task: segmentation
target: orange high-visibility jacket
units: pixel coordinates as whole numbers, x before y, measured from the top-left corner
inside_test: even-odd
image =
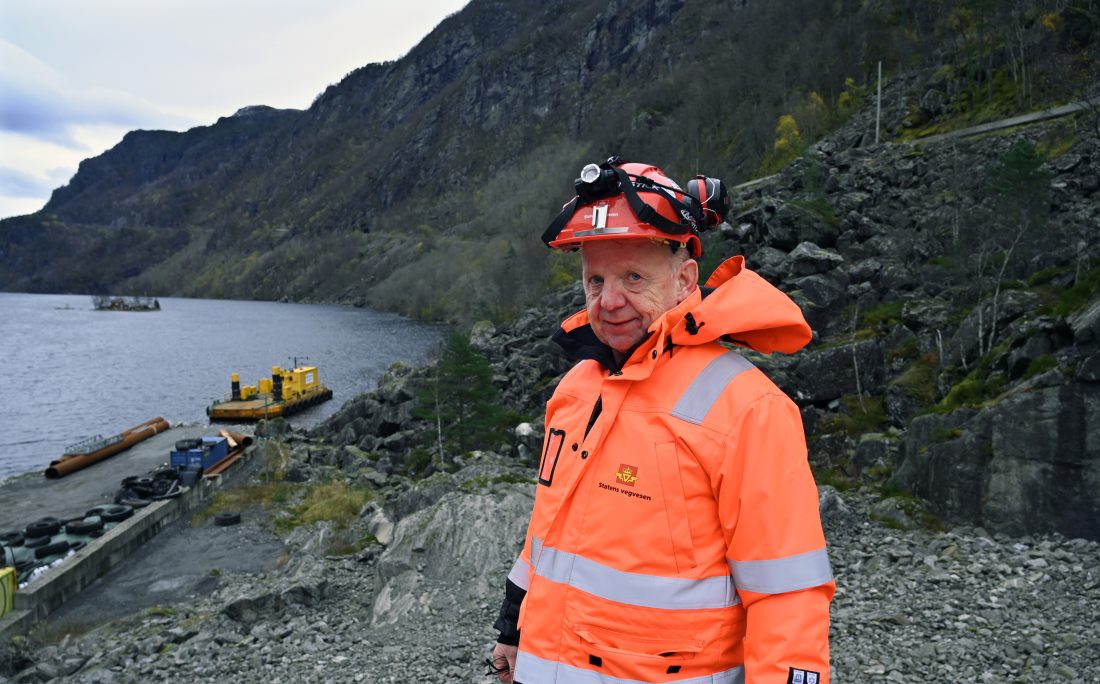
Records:
[[[796,304],[734,257],[720,266],[705,287],[655,321],[646,340],[620,368],[590,359],[580,361],[563,379],[547,405],[544,447],[539,468],[536,498],[524,547],[508,578],[526,592],[519,614],[519,653],[514,679],[523,684],[664,682],[778,684],[826,684],[829,679],[829,605],[835,589],[819,517],[817,492],[809,467],[800,413],[791,400],[739,353],[717,343],[721,340],[763,352],[794,352],[809,342],[811,332]],[[574,352],[595,340],[583,311],[564,322],[559,337]]]

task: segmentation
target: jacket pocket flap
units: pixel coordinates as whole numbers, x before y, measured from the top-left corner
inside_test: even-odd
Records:
[[[666,635],[658,637],[650,637],[620,632],[603,627],[587,624],[576,624],[573,628],[576,634],[586,643],[603,650],[629,654],[656,657],[669,657],[690,658],[701,651],[704,645],[703,641],[686,636]]]

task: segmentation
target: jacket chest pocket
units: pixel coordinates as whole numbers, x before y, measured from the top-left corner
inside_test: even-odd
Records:
[[[676,565],[677,572],[686,572],[697,565],[683,483],[681,475],[677,449],[675,441],[655,444],[655,458],[658,470],[671,544]]]

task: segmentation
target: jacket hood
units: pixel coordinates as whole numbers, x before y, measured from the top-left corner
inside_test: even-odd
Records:
[[[793,353],[805,346],[812,338],[812,332],[797,304],[787,295],[745,266],[744,256],[735,256],[722,263],[701,288],[697,288],[689,297],[654,321],[647,337],[623,365],[627,365],[642,352],[656,347],[661,354],[670,346],[700,345],[718,341],[730,343],[764,353],[780,352]],[[581,311],[565,320],[554,339],[572,359],[593,358],[615,372],[619,369],[612,356],[611,349],[597,339],[589,323],[587,311]]]

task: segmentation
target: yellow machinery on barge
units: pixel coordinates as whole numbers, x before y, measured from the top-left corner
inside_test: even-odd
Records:
[[[211,421],[236,422],[284,417],[331,399],[334,392],[320,382],[317,366],[305,366],[289,369],[273,366],[271,378],[260,378],[258,385],[241,386],[238,372],[231,374],[231,393],[222,401],[216,401],[206,409]]]

